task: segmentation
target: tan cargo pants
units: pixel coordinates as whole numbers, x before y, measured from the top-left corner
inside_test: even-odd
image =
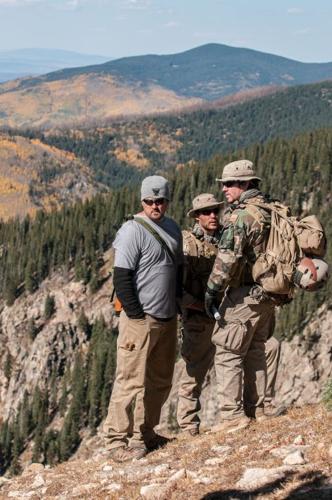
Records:
[[[280,342],[274,337],[270,337],[267,341],[265,345],[265,350],[267,370],[267,382],[264,401],[264,405],[269,405],[274,398],[275,394],[275,386],[278,368],[280,355]],[[274,330],[274,323],[273,328]]]
[[[221,398],[221,419],[230,419],[244,415],[244,396],[246,400],[246,412],[253,413],[257,407],[263,408],[266,386],[267,371],[266,367],[265,346],[266,341],[271,335],[271,330],[274,326],[274,318],[275,306],[271,300],[260,301],[248,295],[251,287],[247,286],[239,288],[230,288],[227,292],[219,310],[222,318],[221,324],[217,323],[213,333],[212,340],[216,347],[215,364],[217,381]]]
[[[200,419],[198,413],[201,408],[199,397],[200,398],[203,383],[208,371],[213,365],[215,350],[215,346],[211,343],[211,338],[215,323],[215,321],[202,314],[192,313],[188,318],[183,321],[183,328],[184,328],[181,352],[183,358],[180,363],[184,365],[181,371],[181,377],[178,394],[177,420],[179,425],[182,430],[186,430],[198,428],[200,424]]]
[[[123,311],[120,316],[119,325],[119,334],[117,344],[117,365],[115,379],[107,416],[103,425],[103,432],[110,445],[110,449],[125,445],[136,446],[142,446],[154,436],[154,428],[159,422],[161,409],[170,392],[176,353],[177,329],[176,317],[168,321],[159,321],[147,315],[145,319],[129,319]]]

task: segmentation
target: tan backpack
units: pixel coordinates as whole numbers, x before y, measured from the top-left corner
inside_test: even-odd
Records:
[[[306,255],[318,256],[323,258],[326,252],[327,242],[325,233],[323,228],[318,218],[314,215],[310,215],[300,220],[294,219],[294,227],[295,233],[297,237],[298,242],[301,248]]]
[[[271,213],[271,223],[269,235],[265,250],[265,252],[260,254],[253,265],[252,272],[253,278],[256,283],[260,284],[265,291],[269,293],[292,296],[295,287],[294,276],[297,266],[304,255],[313,255],[323,257],[326,250],[326,237],[322,226],[316,216],[309,216],[299,220],[295,217],[291,216],[289,207],[277,202],[269,203],[252,201],[248,200],[245,204],[246,210],[257,220],[261,223],[261,219],[258,214],[260,211],[256,208],[261,208]]]

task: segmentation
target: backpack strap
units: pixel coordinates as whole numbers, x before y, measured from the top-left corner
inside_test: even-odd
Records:
[[[250,199],[244,202],[243,201],[243,205],[247,207],[249,206],[253,206],[264,209],[265,210],[270,212],[270,213],[274,212],[275,213],[279,216],[284,219],[293,227],[294,227],[294,222],[291,216],[289,216],[287,212],[289,212],[290,208],[285,205],[281,204],[277,202],[271,203],[251,201]]]
[[[142,218],[134,216],[134,220],[137,222],[153,235],[158,242],[160,243],[161,247],[165,250],[167,254],[171,259],[174,265],[175,261],[175,257],[173,253],[165,241],[157,231],[146,221]]]

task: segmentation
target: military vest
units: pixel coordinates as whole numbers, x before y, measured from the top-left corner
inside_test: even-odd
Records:
[[[203,302],[207,284],[207,282],[213,267],[214,262],[217,254],[217,246],[204,240],[204,238],[200,239],[198,238],[190,231],[182,231],[183,239],[183,247],[185,259],[184,289],[198,300]]]

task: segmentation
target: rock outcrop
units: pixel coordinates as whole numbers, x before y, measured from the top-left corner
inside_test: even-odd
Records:
[[[19,297],[13,305],[9,307],[3,304],[0,319],[0,419],[5,420],[14,415],[18,406],[23,399],[24,392],[32,393],[37,384],[42,389],[49,384],[53,375],[60,391],[60,385],[59,381],[64,372],[65,367],[72,364],[78,345],[87,350],[88,340],[86,335],[77,325],[82,310],[91,323],[102,315],[110,326],[114,320],[112,307],[110,302],[111,288],[111,280],[106,280],[103,285],[96,293],[92,294],[87,286],[80,282],[73,281],[72,277],[57,273],[52,277],[44,281],[35,293]],[[45,320],[44,311],[46,298],[50,293],[55,299],[55,311],[51,318]],[[108,274],[110,252],[105,254],[105,263],[101,273]],[[35,338],[31,337],[31,324],[36,331]],[[7,367],[10,359],[10,368]]]
[[[317,312],[311,321],[304,329],[302,335],[296,336],[289,342],[282,342],[279,370],[276,385],[276,402],[288,406],[292,404],[298,405],[318,403],[321,398],[322,390],[325,384],[332,376],[332,310],[323,305]]]

